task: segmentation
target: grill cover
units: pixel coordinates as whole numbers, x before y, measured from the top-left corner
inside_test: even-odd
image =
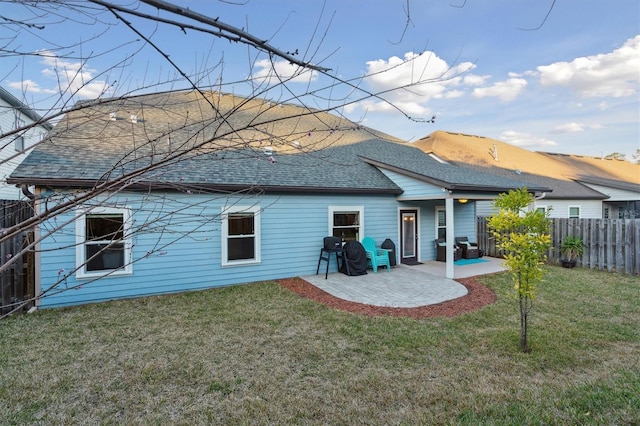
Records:
[[[367,263],[366,251],[360,242],[356,241],[347,241],[343,247],[343,262],[340,269],[340,272],[351,276],[364,275],[368,273],[366,271]],[[348,272],[345,264],[349,264],[349,269]]]

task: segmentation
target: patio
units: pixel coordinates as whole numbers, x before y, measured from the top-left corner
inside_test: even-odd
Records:
[[[348,276],[338,272],[330,273],[326,280],[324,273],[300,277],[316,287],[338,298],[352,302],[382,307],[409,308],[436,304],[461,297],[467,295],[467,290],[465,286],[453,280],[445,278],[445,266],[444,262],[430,261],[418,265],[412,266],[401,264],[391,268],[391,272],[387,272],[383,267],[376,275],[370,269],[366,275],[358,276]],[[503,259],[484,257],[481,262],[464,265],[456,265],[454,269],[454,277],[458,279],[494,273],[504,271]]]

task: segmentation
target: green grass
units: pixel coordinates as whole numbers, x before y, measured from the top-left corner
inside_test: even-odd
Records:
[[[452,319],[438,318],[420,320],[386,317],[365,317],[333,310],[302,298],[271,282],[192,293],[41,311],[31,315],[13,317],[0,322],[0,424],[448,424],[490,425],[605,424],[640,424],[640,278],[603,272],[550,267],[535,304],[530,327],[531,354],[519,352],[519,318],[508,275],[502,274],[481,278],[498,294],[498,302],[479,311]]]

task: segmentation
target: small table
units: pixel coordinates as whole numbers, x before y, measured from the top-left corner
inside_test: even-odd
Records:
[[[348,263],[345,258],[345,254],[342,248],[329,249],[325,248],[320,248],[320,255],[317,268],[316,275],[318,275],[321,261],[326,261],[325,279],[327,279],[330,260],[331,258],[331,254],[335,253],[337,267],[339,272],[340,268],[339,257],[342,258],[342,261],[347,271],[347,274],[349,274],[349,267]]]

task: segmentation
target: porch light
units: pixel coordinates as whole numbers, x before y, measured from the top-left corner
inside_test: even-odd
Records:
[[[459,199],[458,201],[460,202],[458,203],[465,204],[468,202],[468,199]]]

